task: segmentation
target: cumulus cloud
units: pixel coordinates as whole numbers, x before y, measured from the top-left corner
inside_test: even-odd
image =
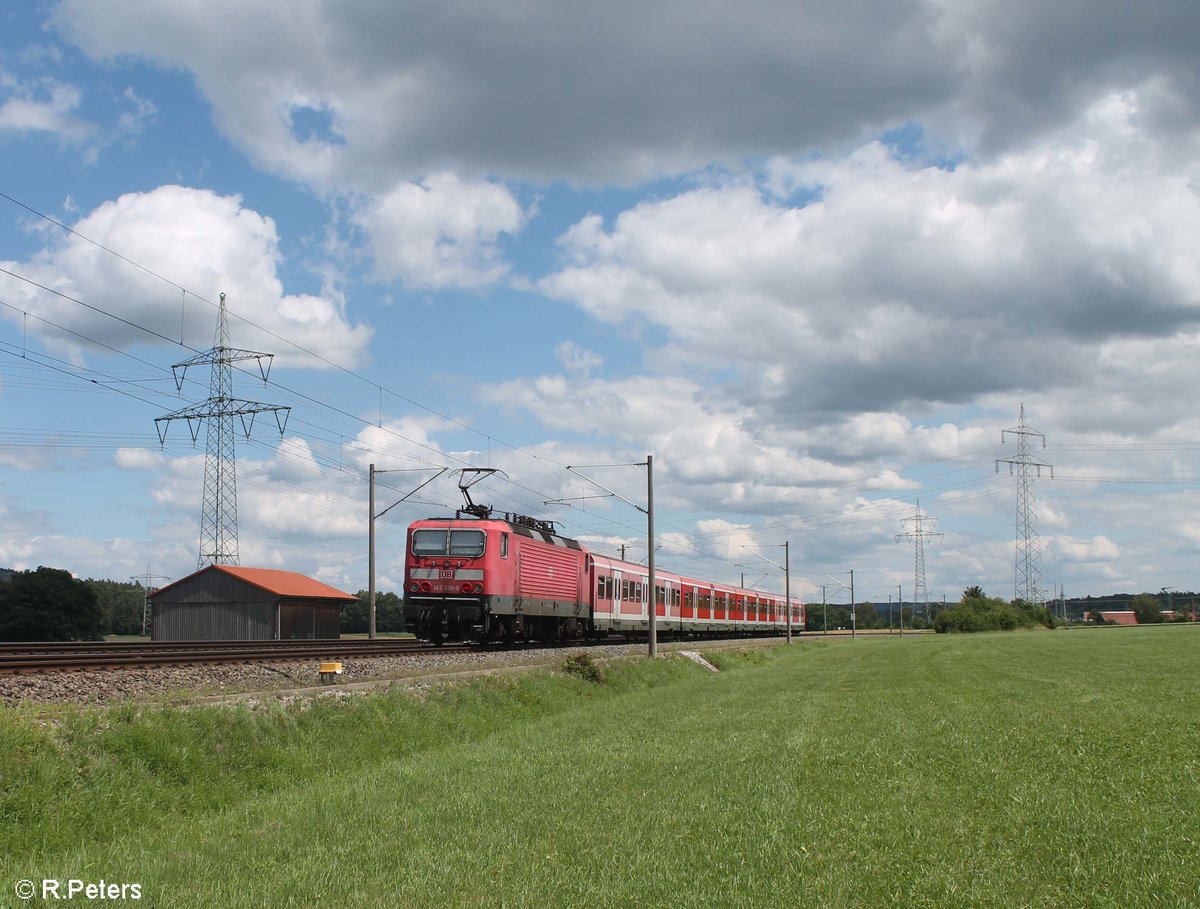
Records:
[[[348,322],[341,301],[307,294],[286,294],[278,274],[281,260],[274,221],[242,206],[240,198],[177,186],[165,186],[146,193],[131,193],[103,204],[71,226],[76,233],[56,240],[27,261],[0,263],[7,270],[85,303],[87,307],[7,275],[0,275],[5,300],[37,317],[28,321],[29,330],[78,359],[87,344],[79,335],[121,350],[139,344],[178,341],[201,351],[211,346],[216,322],[216,307],[182,292],[150,273],[160,274],[213,302],[221,291],[228,295],[232,346],[274,352],[281,364],[322,367],[306,350],[343,365],[361,359],[371,336],[370,328]],[[139,268],[95,245],[100,244],[143,266]],[[77,336],[52,328],[47,322],[69,327]],[[281,344],[282,337],[298,346]]]
[[[501,234],[514,234],[522,228],[526,215],[507,187],[488,181],[465,181],[450,173],[439,173],[416,183],[401,183],[384,194],[362,204],[354,218],[368,236],[376,275],[385,280],[399,279],[409,286],[420,288],[475,287],[496,282],[506,274],[509,267],[501,261],[497,243]]]
[[[653,451],[672,490],[660,500],[668,509],[720,505],[757,514],[765,501],[773,509],[777,501],[815,487],[844,484],[851,488],[903,488],[912,484],[868,459],[853,461],[839,455],[838,464],[827,456],[815,456],[809,449],[826,442],[816,434],[801,432],[780,433],[766,440],[746,428],[745,421],[753,415],[731,400],[726,400],[687,378],[664,376],[640,376],[608,381],[579,371],[569,375],[547,375],[488,385],[478,391],[483,398],[507,409],[529,412],[556,433],[569,432],[596,439],[584,463],[597,460],[596,444],[608,447],[613,461],[627,460],[633,452]],[[554,459],[572,463],[561,451]]]
[[[912,167],[875,142],[838,161],[775,161],[776,187],[768,190],[745,181],[690,190],[668,198],[642,202],[605,224],[595,215],[582,220],[561,237],[564,266],[541,281],[541,290],[613,324],[650,323],[666,331],[667,341],[657,360],[701,373],[740,368],[744,398],[774,427],[858,412],[893,413],[916,402],[962,404],[989,395],[1016,395],[1035,372],[1041,387],[1089,385],[1099,356],[1117,357],[1124,342],[1167,338],[1200,327],[1200,272],[1188,240],[1200,226],[1200,199],[1188,189],[1190,169],[1160,170],[1155,162],[1138,162],[1142,133],[1131,129],[1128,106],[1093,116],[1093,133],[1056,141],[988,163]],[[1194,370],[1182,357],[1171,364]]]
[[[1063,562],[1109,562],[1117,560],[1121,555],[1120,547],[1103,534],[1089,539],[1080,539],[1068,536],[1053,536],[1045,539],[1045,557]]]
[[[83,94],[78,87],[47,77],[30,80],[21,80],[0,71],[0,139],[6,134],[47,133],[69,142],[77,142],[87,139],[96,132],[95,126],[79,117],[77,113]]]
[[[555,348],[555,356],[559,363],[570,375],[581,378],[588,378],[592,372],[599,369],[603,364],[603,357],[593,351],[584,348],[572,341],[563,341]]]
[[[1186,3],[1150,0],[1135,7],[1113,1],[1089,4],[1087,14],[1031,0],[964,4],[930,0],[872,4],[828,0],[798,4],[766,1],[738,7],[713,0],[585,5],[536,0],[504,5],[377,1],[346,6],[331,0],[247,4],[224,0],[199,5],[133,0],[115,8],[79,0],[62,0],[53,17],[60,31],[95,58],[137,57],[190,72],[212,105],[217,126],[266,166],[324,189],[342,185],[373,192],[444,169],[547,181],[558,179],[628,181],[813,147],[829,148],[912,122],[937,122],[953,147],[1010,148],[1056,127],[1082,104],[1120,88],[1152,82],[1159,86],[1145,120],[1157,130],[1185,131],[1197,122],[1194,62],[1198,20]]]

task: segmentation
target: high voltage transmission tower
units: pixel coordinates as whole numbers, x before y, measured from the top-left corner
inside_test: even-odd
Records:
[[[936,519],[922,514],[918,500],[914,517],[902,519],[902,527],[911,523],[911,529],[896,535],[895,539],[898,544],[901,540],[912,540],[914,544],[915,559],[913,595],[914,615],[919,605],[924,609],[924,615],[928,618],[930,612],[926,576],[924,550],[924,539],[933,537],[942,538],[942,534],[931,529],[936,525]]]
[[[290,408],[233,398],[232,363],[255,359],[264,384],[268,377],[273,354],[230,348],[225,294],[221,292],[214,346],[208,350],[172,366],[177,388],[181,392],[187,368],[191,366],[210,365],[210,396],[204,403],[183,408],[155,419],[160,441],[164,445],[167,428],[171,421],[185,419],[195,445],[201,422],[207,422],[205,469],[198,570],[208,564],[239,565],[238,547],[236,485],[236,469],[233,417],[240,418],[243,433],[249,439],[255,414],[273,412],[282,438]]]
[[[157,590],[154,580],[168,580],[167,576],[154,575],[148,564],[146,573],[143,575],[130,577],[132,581],[140,583],[144,592],[141,633],[144,637],[150,633],[151,617],[151,611],[149,595]]]
[[[1002,431],[1002,444],[1007,443],[1006,434],[1016,435],[1018,448],[1016,456],[996,460],[996,472],[1002,462],[1010,465],[1010,474],[1018,478],[1017,495],[1016,528],[1015,597],[1037,605],[1043,605],[1045,601],[1040,564],[1040,549],[1033,479],[1041,477],[1044,467],[1053,479],[1053,465],[1030,453],[1030,438],[1041,438],[1042,449],[1046,446],[1045,435],[1026,425],[1023,403],[1021,403],[1018,427]]]

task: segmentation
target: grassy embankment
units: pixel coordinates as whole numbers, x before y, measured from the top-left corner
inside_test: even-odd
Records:
[[[424,694],[385,693],[307,708],[70,711],[52,716],[8,710],[0,718],[0,893],[22,878],[141,883],[144,906],[868,906],[1127,907],[1200,905],[1200,722],[1192,690],[1200,628],[1150,628],[802,644],[749,657],[714,656],[726,671],[714,676],[679,658],[616,667],[606,684],[543,676],[490,680]]]

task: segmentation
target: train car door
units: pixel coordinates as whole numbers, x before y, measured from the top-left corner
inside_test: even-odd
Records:
[[[675,594],[677,590],[676,582],[671,579],[663,579],[657,584],[656,595],[656,616],[666,618],[673,618],[678,617],[678,611],[670,607],[676,602]]]
[[[590,596],[593,627],[601,630],[606,629],[611,618],[611,601],[608,597],[609,591],[609,576],[605,566],[596,564],[595,559],[589,555],[587,562],[591,588]]]
[[[624,603],[624,597],[627,586],[627,580],[624,578],[623,573],[620,569],[614,568],[611,575],[612,589],[612,618],[614,625],[621,619],[623,613]]]
[[[635,620],[646,618],[642,598],[641,586],[638,582],[636,577],[629,577],[624,571],[616,570],[614,574],[614,585],[619,584],[620,594],[620,601],[619,613],[622,619]]]

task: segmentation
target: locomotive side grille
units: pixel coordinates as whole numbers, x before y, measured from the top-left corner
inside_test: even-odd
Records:
[[[525,595],[541,596],[559,599],[578,600],[580,593],[580,574],[577,560],[565,550],[528,547],[523,551],[520,566],[521,588]]]

